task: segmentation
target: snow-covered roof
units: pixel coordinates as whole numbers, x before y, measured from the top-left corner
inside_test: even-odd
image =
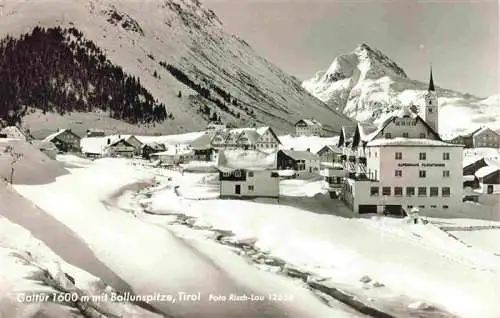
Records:
[[[366,141],[371,140],[375,135],[378,131],[378,127],[377,126],[364,124],[358,123],[358,125],[357,129],[359,130],[360,138],[361,140]]]
[[[288,177],[294,176],[296,173],[296,171],[294,170],[287,169],[289,170],[279,170],[275,171],[277,172],[279,176]]]
[[[237,169],[258,170],[270,170],[276,168],[276,153],[269,153],[263,152],[256,150],[224,150],[219,153],[217,165],[219,169],[224,172],[227,171],[232,171]]]
[[[287,150],[283,150],[285,149],[279,151],[283,152],[286,155],[294,159],[295,160],[319,160],[320,158],[318,155],[313,153],[309,151],[305,151]]]
[[[482,178],[491,174],[499,170],[500,170],[500,167],[496,166],[485,166],[476,171],[475,175],[479,178]]]
[[[314,119],[301,119],[294,125],[296,125],[301,122],[304,122],[306,125],[311,126],[315,126],[322,127],[322,124],[318,121]]]
[[[156,150],[160,151],[165,149],[165,145],[161,143],[157,142],[152,142],[150,143],[146,143],[142,144],[141,148],[148,147],[153,148],[151,149]]]
[[[486,126],[485,126],[483,127],[482,127],[472,133],[472,136],[475,136],[487,131],[491,132],[497,135],[498,135],[498,133]]]
[[[60,129],[60,130],[48,136],[43,140],[46,141],[51,141],[53,140],[60,135],[66,132],[69,132],[75,135],[76,136],[70,129]]]
[[[397,137],[399,138],[384,139],[386,138],[376,139],[368,142],[366,146],[416,146],[437,147],[463,147],[460,145],[449,143],[443,141],[427,139],[415,138],[405,138]]]
[[[407,117],[415,119],[418,115],[409,108],[411,107],[403,106],[395,115],[396,117],[403,118]]]
[[[466,156],[463,158],[462,167],[466,167],[479,161],[484,160],[484,157],[480,156]]]
[[[0,130],[0,134],[3,134],[7,135],[8,138],[19,138],[26,139],[27,135],[23,130],[16,126],[9,126],[5,127]]]
[[[190,143],[191,148],[194,149],[209,149],[211,146],[211,136],[208,134],[204,134]]]
[[[335,145],[326,145],[323,147],[315,153],[319,155],[319,153],[323,151],[325,149],[327,149],[335,153],[343,153],[342,149],[341,149]]]
[[[425,126],[433,133],[437,140],[442,141],[440,135],[422,118],[408,107],[405,106],[395,114],[390,116],[380,123],[377,130],[370,134],[369,138],[364,141],[372,140],[388,125],[393,121],[398,118],[402,118],[409,117],[421,122]]]
[[[463,177],[463,181],[473,181],[475,180],[475,176],[473,175],[466,175],[464,176]]]

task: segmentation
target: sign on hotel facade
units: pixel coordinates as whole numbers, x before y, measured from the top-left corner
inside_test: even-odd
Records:
[[[351,204],[355,207],[359,205],[377,205],[380,209],[384,205],[401,205],[407,208],[411,206],[423,209],[444,208],[453,208],[459,206],[462,201],[462,149],[458,147],[434,146],[423,146],[414,147],[402,146],[380,147],[367,147],[365,151],[367,158],[367,172],[374,181],[360,182],[353,183],[353,192]],[[378,195],[372,195],[373,188],[378,188]]]

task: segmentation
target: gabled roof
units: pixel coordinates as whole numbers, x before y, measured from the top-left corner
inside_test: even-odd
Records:
[[[489,131],[497,135],[499,135],[498,133],[488,127],[484,126],[485,127],[482,127],[478,129],[472,133],[472,136],[475,136],[487,131]]]
[[[304,123],[309,126],[315,126],[322,127],[322,124],[318,121],[314,119],[300,119],[295,125],[295,126],[300,123]]]
[[[486,165],[485,160],[484,162],[484,157],[480,156],[469,156],[464,158],[462,162],[462,167],[465,168],[466,168],[474,164],[478,164],[481,163],[485,165]]]
[[[251,144],[255,144],[261,136],[269,130],[278,141],[281,145],[281,142],[278,137],[273,130],[269,127],[260,127],[258,128],[236,128],[224,131],[219,131],[214,134],[209,134],[211,141],[217,136],[222,136],[223,142],[225,144],[237,144],[238,140],[244,135],[248,137]]]
[[[280,150],[280,152],[281,152],[287,156],[295,160],[318,160],[321,158],[316,154],[312,153],[308,151],[285,150],[284,150]]]
[[[43,140],[46,141],[52,141],[62,134],[65,133],[70,133],[79,138],[81,137],[79,136],[74,133],[69,129],[62,129],[48,136]]]
[[[242,131],[240,130],[231,130],[230,129],[229,134],[225,142],[227,143],[225,144],[236,144],[237,141],[242,133]]]
[[[161,143],[156,142],[152,142],[150,143],[145,143],[140,147],[143,148],[148,147],[156,151],[161,151],[166,149],[165,145]]]
[[[134,146],[127,141],[128,138],[125,138],[123,137],[119,139],[114,141],[115,142],[112,142],[105,147],[107,148],[112,147],[117,145],[122,142],[126,144],[131,147],[133,147]]]
[[[246,130],[242,132],[241,132],[239,136],[238,137],[237,142],[244,136],[246,136],[251,144],[255,144],[259,138],[260,137],[259,133],[255,130]]]
[[[21,136],[25,138],[29,137],[28,136],[28,133],[22,129],[16,126],[8,126],[1,129],[0,130],[0,134],[5,134],[8,136]]]
[[[280,144],[282,144],[279,138],[271,127],[267,126],[263,126],[265,127],[259,127],[255,129],[257,133],[261,136],[265,134],[268,131],[272,132],[271,133],[275,138],[278,142]]]
[[[475,176],[479,178],[483,178],[488,176],[500,170],[500,167],[496,166],[485,166],[476,171]]]
[[[337,153],[341,154],[343,153],[341,149],[338,147],[334,145],[326,145],[316,152],[317,155],[320,155],[326,151],[332,151],[333,153]]]
[[[219,153],[217,165],[218,169],[223,172],[228,172],[239,169],[253,170],[257,171],[262,170],[270,170],[275,169],[276,165],[276,153],[269,153],[263,152],[256,150],[224,150]]]
[[[207,133],[192,141],[190,144],[190,148],[198,150],[207,149],[211,148],[211,140],[212,140],[211,136]]]
[[[419,146],[440,147],[462,147],[462,145],[450,143],[439,140],[426,139],[416,138],[404,138],[396,137],[398,138],[384,139],[385,138],[378,139],[374,139],[366,143],[367,146]]]
[[[394,119],[409,117],[417,120],[417,121],[422,123],[431,133],[438,141],[442,141],[442,140],[438,133],[422,118],[417,114],[411,111],[408,107],[404,107],[405,109],[400,111],[395,115],[389,117],[380,124],[376,133],[373,133],[373,134],[370,140],[372,140],[380,136],[382,131],[392,122],[396,120]]]

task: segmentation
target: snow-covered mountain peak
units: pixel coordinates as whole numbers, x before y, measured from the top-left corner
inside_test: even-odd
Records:
[[[381,51],[363,43],[357,46],[355,50],[349,53],[337,56],[326,71],[320,71],[312,78],[303,82],[302,86],[316,97],[341,111],[345,114],[359,121],[370,122],[377,122],[399,110],[403,106],[414,104],[420,106],[419,109],[423,109],[424,97],[428,84],[410,79],[400,66]],[[442,118],[446,118],[450,115],[457,119],[452,122],[442,120],[440,125],[441,133],[448,135],[468,127],[480,124],[487,124],[494,128],[500,128],[500,109],[492,105],[498,105],[498,95],[483,100],[469,94],[464,94],[450,90],[439,88],[439,77],[434,76],[439,100]]]

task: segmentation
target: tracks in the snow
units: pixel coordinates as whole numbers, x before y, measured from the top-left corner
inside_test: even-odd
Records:
[[[244,258],[258,267],[267,271],[293,279],[301,280],[306,288],[310,289],[317,297],[329,306],[333,307],[335,303],[342,303],[356,312],[362,315],[378,318],[407,317],[451,317],[453,316],[437,308],[431,306],[430,308],[413,310],[405,307],[406,309],[400,308],[392,310],[383,310],[370,305],[358,299],[353,295],[341,289],[337,288],[325,283],[326,279],[296,267],[287,263],[283,260],[259,249],[255,244],[254,240],[241,241],[234,238],[234,233],[227,230],[216,229],[210,226],[200,226],[196,224],[196,218],[185,215],[186,214],[172,213],[168,214],[162,213],[162,215],[176,216],[174,220],[169,223],[175,225],[180,225],[194,230],[209,231],[213,233],[213,238],[216,242],[229,248],[235,253]],[[148,206],[141,204],[144,213],[151,214],[157,214],[150,210]],[[173,187],[173,190],[178,196],[177,187]],[[407,311],[402,315],[402,310]],[[145,193],[141,194],[145,196],[149,195]]]

